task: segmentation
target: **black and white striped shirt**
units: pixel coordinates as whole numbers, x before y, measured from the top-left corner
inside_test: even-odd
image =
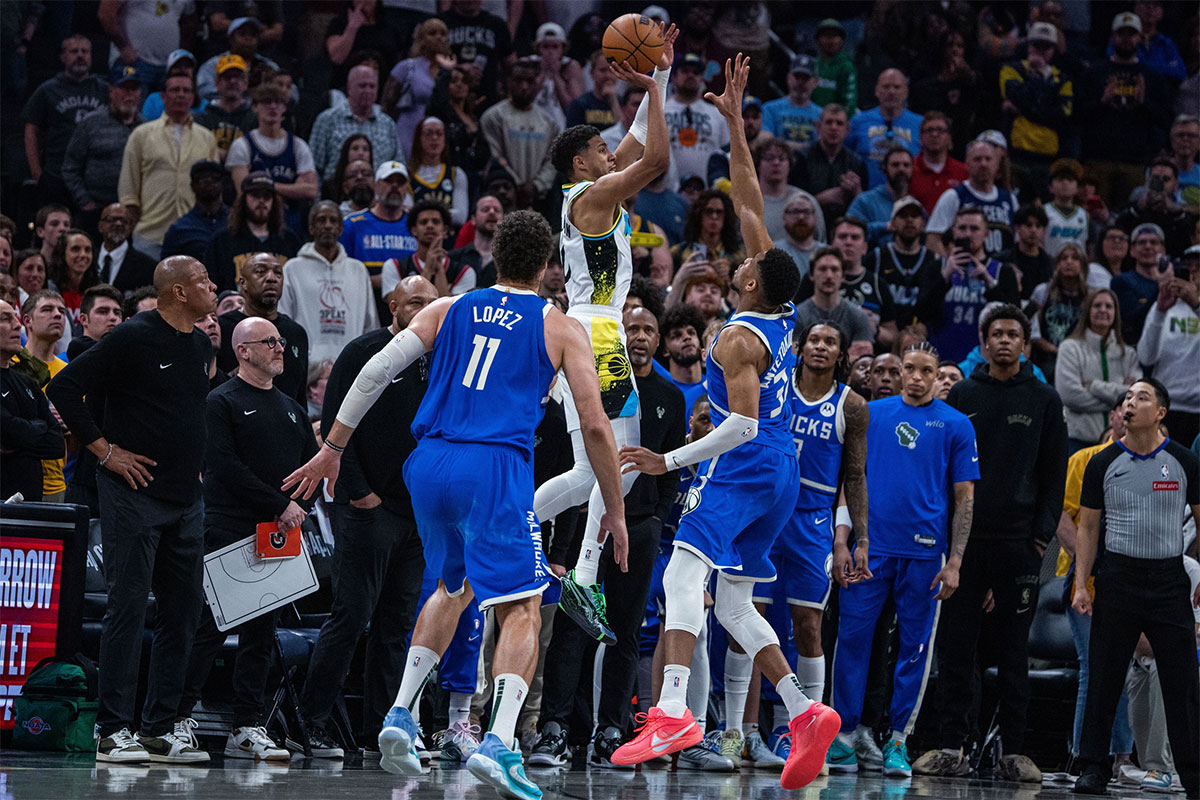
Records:
[[[1103,510],[1106,521],[1105,547],[1108,551],[1135,558],[1162,559],[1179,557],[1184,551],[1183,526],[1190,506],[1200,504],[1200,463],[1192,452],[1168,438],[1152,453],[1145,455],[1135,454],[1118,441],[1093,456],[1085,469],[1080,502],[1082,507]]]

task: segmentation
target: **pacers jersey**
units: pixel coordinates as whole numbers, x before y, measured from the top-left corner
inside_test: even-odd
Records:
[[[791,395],[792,414],[791,429],[799,464],[800,483],[797,508],[808,510],[830,509],[835,505],[845,431],[844,406],[849,389],[845,384],[837,383],[823,397],[810,402],[800,392],[793,381]]]
[[[426,181],[420,174],[420,170],[413,170],[411,177],[411,187],[414,203],[430,201],[438,203],[448,210],[453,207],[454,197],[454,168],[450,167],[443,163],[439,168],[439,172],[432,181]]]
[[[570,212],[573,201],[593,182],[585,181],[565,186],[562,216],[561,251],[568,298],[568,315],[583,325],[591,341],[600,385],[603,408],[610,419],[634,416],[637,412],[638,404],[632,369],[626,351],[622,314],[633,272],[630,238],[631,231],[627,212],[618,206],[619,216],[608,232],[597,237],[584,234],[571,223]]]
[[[531,292],[497,286],[467,293],[451,304],[435,340],[431,356],[428,388],[412,425],[412,434],[418,441],[427,436],[454,442],[509,445],[532,459],[535,430],[543,415],[543,405],[556,372],[546,351],[544,317],[550,308],[543,299]]]
[[[771,364],[760,376],[760,397],[758,411],[758,433],[751,443],[763,445],[789,454],[796,452],[791,433],[792,407],[789,401],[789,387],[797,360],[792,350],[795,309],[789,302],[781,313],[769,314],[746,312],[734,314],[714,339],[707,355],[707,380],[712,422],[715,427],[729,417],[729,404],[723,369],[714,356],[716,344],[723,332],[733,326],[743,327],[753,332],[762,342],[771,358]]]

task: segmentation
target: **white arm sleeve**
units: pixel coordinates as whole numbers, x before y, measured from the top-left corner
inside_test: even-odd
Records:
[[[337,415],[337,421],[351,428],[357,428],[363,417],[394,377],[423,355],[426,351],[425,344],[418,335],[408,330],[403,330],[395,337],[363,367],[343,401]]]
[[[635,120],[630,128],[630,132],[638,142],[644,145],[648,129],[647,119],[648,113],[648,95],[644,95],[635,116]],[[665,103],[671,69],[662,70],[656,66],[653,77],[660,90],[660,95]]]
[[[735,447],[756,437],[758,430],[758,421],[736,413],[731,413],[729,417],[718,425],[711,433],[697,441],[689,443],[664,455],[668,470],[675,470],[687,465],[695,464],[727,452]]]

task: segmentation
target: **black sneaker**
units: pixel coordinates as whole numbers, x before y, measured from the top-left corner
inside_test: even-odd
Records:
[[[588,760],[588,766],[608,769],[625,770],[634,770],[636,765],[617,765],[612,763],[611,758],[615,750],[622,744],[620,731],[612,726],[601,731],[597,731],[589,747]]]
[[[344,758],[344,750],[320,727],[313,726],[309,728],[308,743],[312,758],[340,759]],[[285,742],[287,747],[293,752],[304,753],[305,747],[303,743],[288,737]]]
[[[1097,795],[1104,796],[1108,795],[1108,778],[1104,775],[1095,772],[1084,771],[1076,781],[1072,790],[1073,794]]]
[[[541,736],[533,748],[528,761],[530,766],[555,767],[567,764],[569,757],[566,733],[557,722],[549,722],[543,729]]]
[[[559,606],[567,615],[583,629],[588,636],[609,646],[616,645],[616,637],[608,625],[606,618],[606,605],[605,598],[598,584],[586,586],[576,583],[573,570],[561,579],[561,594]]]

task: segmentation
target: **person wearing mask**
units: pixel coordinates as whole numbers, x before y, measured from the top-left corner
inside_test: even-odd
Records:
[[[205,407],[212,343],[195,325],[216,309],[216,290],[202,263],[179,255],[160,263],[154,272],[158,308],[123,323],[72,362],[53,380],[46,391],[81,447],[86,447],[99,459],[98,482],[107,584],[107,607],[100,645],[100,661],[106,665],[98,684],[97,757],[101,762],[134,763],[149,761],[190,764],[207,762],[210,756],[198,747],[190,726],[176,718],[190,645],[202,610],[201,576],[203,549],[201,479],[206,439]],[[153,589],[158,604],[145,704],[137,737],[132,730],[148,593]],[[83,397],[103,393],[106,401],[104,419],[97,421]]]
[[[378,71],[369,65],[358,65],[349,70],[346,80],[346,106],[336,105],[321,112],[314,121],[309,140],[315,167],[322,180],[334,175],[343,142],[354,133],[363,133],[371,140],[375,168],[402,156],[396,136],[395,124],[375,102],[378,90]]]
[[[945,191],[940,197],[931,214],[927,228],[927,246],[939,254],[945,254],[946,246],[942,239],[942,234],[954,226],[957,212],[962,208],[975,207],[982,209],[987,225],[986,249],[990,253],[996,253],[1012,246],[1013,234],[1013,216],[1018,208],[1013,194],[995,184],[999,163],[998,149],[987,140],[977,139],[967,147],[966,162],[969,175],[968,180]]]
[[[222,291],[236,287],[251,254],[262,252],[273,254],[281,263],[295,256],[300,246],[299,238],[284,227],[284,203],[268,173],[257,170],[246,175],[240,183],[240,193],[230,212],[228,228],[211,241],[206,252],[205,263],[212,267],[214,281]]]
[[[817,139],[796,162],[789,177],[789,183],[811,191],[820,205],[824,217],[832,220],[844,216],[851,202],[868,185],[869,177],[867,167],[863,160],[845,144],[849,129],[849,114],[846,108],[835,103],[822,108],[817,124]]]
[[[223,183],[225,172],[219,161],[201,160],[193,164],[189,170],[190,184],[196,202],[193,208],[173,223],[163,237],[162,256],[185,255],[202,261],[210,242],[227,229],[230,209],[223,201]]]
[[[671,168],[667,185],[677,185],[687,177],[698,176],[706,181],[708,160],[713,153],[729,147],[730,133],[728,124],[713,105],[703,98],[705,82],[705,60],[694,53],[684,53],[676,57],[673,72],[674,95],[664,100],[664,112],[666,116],[671,150]]]
[[[454,249],[449,252],[450,264],[450,273],[464,276],[461,280],[471,282],[475,288],[486,288],[495,284],[496,270],[492,254],[492,242],[496,227],[503,218],[504,212],[499,200],[491,195],[483,195],[476,202],[473,216],[474,228],[474,236],[471,243]],[[473,280],[466,276],[465,269],[471,270],[474,274]]]
[[[1032,293],[1029,304],[1031,318],[1031,357],[1034,364],[1045,372],[1050,382],[1054,382],[1055,368],[1060,346],[1076,326],[1081,316],[1081,307],[1088,289],[1087,277],[1089,270],[1083,249],[1071,243],[1063,246],[1055,260],[1054,271],[1049,281],[1038,285]]]
[[[845,258],[840,250],[827,246],[815,251],[807,277],[813,285],[812,296],[800,303],[796,311],[797,329],[802,330],[822,320],[832,321],[847,334],[847,348],[863,343],[873,347],[874,338],[869,320],[861,308],[844,297],[842,291],[845,263]]]
[[[884,182],[859,194],[850,204],[847,215],[863,220],[868,225],[868,244],[872,247],[884,245],[891,239],[890,224],[893,208],[897,201],[908,194],[913,171],[913,155],[901,145],[891,145],[881,159]]]
[[[817,138],[816,124],[821,112],[821,107],[812,102],[811,98],[818,82],[816,75],[816,63],[810,55],[799,54],[792,59],[787,77],[788,95],[768,102],[762,106],[763,129],[776,138],[786,142],[791,149],[798,153]]]
[[[279,489],[285,476],[317,452],[318,446],[301,404],[275,387],[273,381],[283,373],[286,344],[278,329],[266,318],[245,318],[232,329],[232,351],[236,354],[237,374],[209,393],[206,403],[207,439],[204,484],[204,550],[210,553],[254,535],[259,523],[274,523],[283,534],[302,525],[308,510]],[[235,626],[238,642],[232,672],[233,718],[224,749],[225,757],[269,761],[287,761],[291,754],[272,740],[265,727],[267,677],[275,649],[275,629],[279,614],[278,608]],[[182,720],[189,720],[228,632],[218,630],[212,612],[201,611],[176,716]]]
[[[229,63],[229,57],[236,57],[242,62],[244,71],[248,73],[251,69],[260,65],[275,70],[280,65],[257,52],[263,28],[262,23],[254,17],[244,16],[231,20],[225,33],[228,39],[229,49],[210,58],[200,65],[196,78],[198,96],[211,102],[217,99],[220,93],[221,63]]]
[[[950,119],[941,111],[929,111],[923,116],[919,131],[920,139],[920,151],[915,158],[909,193],[919,200],[927,214],[932,213],[938,200],[945,191],[967,180],[969,175],[966,165],[949,154],[953,144]]]
[[[247,62],[240,56],[231,54],[219,59],[216,72],[216,94],[202,111],[195,114],[195,121],[211,131],[216,139],[220,161],[226,164],[228,154],[234,141],[242,137],[244,130],[250,127],[252,118],[248,90]]]
[[[523,209],[537,206],[554,184],[555,168],[551,160],[551,145],[562,129],[544,110],[534,106],[537,87],[538,66],[529,60],[515,62],[510,68],[507,83],[509,96],[484,112],[479,125],[494,158],[512,173],[516,186],[516,207]]]
[[[805,193],[791,198],[783,209],[783,224],[786,235],[773,240],[774,246],[782,250],[792,257],[802,277],[809,272],[811,255],[817,250],[825,246],[825,243],[818,240],[815,235],[815,222],[819,208],[809,194]]]
[[[116,201],[122,158],[126,142],[134,129],[144,121],[137,111],[142,87],[130,67],[108,88],[108,106],[83,116],[74,127],[63,155],[62,176],[76,206],[84,216],[83,227],[90,229],[100,209]]]
[[[379,319],[387,319],[386,301],[381,293],[383,268],[386,260],[406,261],[419,247],[409,228],[406,208],[409,203],[409,187],[408,172],[404,164],[396,161],[389,161],[379,166],[375,174],[375,200],[367,211],[346,218],[340,240],[348,256],[362,262],[368,270],[374,290]]]
[[[880,73],[875,89],[875,95],[880,104],[872,109],[854,115],[845,145],[855,151],[868,168],[869,178],[868,187],[875,187],[885,182],[882,165],[887,150],[894,144],[898,144],[914,155],[920,150],[919,131],[922,117],[907,108],[909,89],[909,80],[899,69],[891,68]]]
[[[864,260],[868,271],[878,276],[883,291],[889,292],[894,306],[898,325],[909,325],[925,319],[929,314],[919,304],[923,288],[940,280],[941,264],[936,254],[924,246],[925,212],[919,201],[910,194],[899,198],[892,206],[888,228],[892,235],[892,241],[871,251]]]
[[[1130,235],[1130,250],[1134,263],[1134,269],[1114,275],[1111,284],[1112,291],[1116,294],[1122,325],[1122,334],[1125,341],[1135,347],[1140,339],[1145,320],[1157,297],[1160,279],[1171,273],[1170,262],[1165,255],[1163,230],[1153,223],[1146,223],[1135,227]]]
[[[1163,419],[1174,440],[1185,443],[1193,441],[1200,432],[1200,384],[1195,379],[1200,370],[1200,325],[1197,321],[1200,304],[1200,245],[1193,245],[1185,254],[1186,278],[1177,272],[1161,277],[1159,291],[1154,305],[1148,313],[1138,348],[1139,361],[1153,370],[1155,375],[1172,394],[1172,407]]]
[[[1052,257],[1043,247],[1048,223],[1047,215],[1042,206],[1028,204],[1020,207],[1013,217],[1014,241],[1013,248],[997,255],[998,260],[1011,265],[1017,275],[1022,301],[1028,301],[1034,289],[1050,279],[1054,263]]]
[[[5,454],[0,463],[0,494],[6,500],[18,494],[27,502],[38,502],[42,499],[43,483],[43,460],[60,458],[65,448],[64,437],[55,415],[51,411],[46,395],[41,392],[35,381],[14,367],[14,359],[23,349],[21,342],[21,319],[18,311],[6,301],[0,300],[0,387],[0,407],[4,411],[0,423],[0,434],[4,439]]]
[[[152,284],[156,263],[148,256],[134,248],[130,240],[132,229],[128,212],[120,203],[111,203],[100,211],[98,226],[101,242],[97,257],[98,278],[101,284],[109,284],[121,291],[130,291]]]

